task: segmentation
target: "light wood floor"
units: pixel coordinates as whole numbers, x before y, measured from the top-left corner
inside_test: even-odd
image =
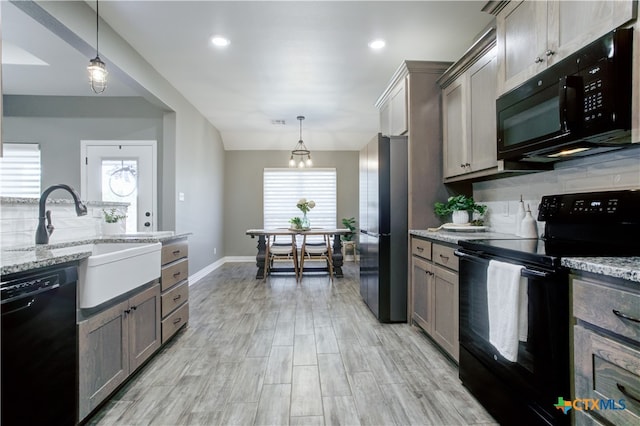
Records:
[[[255,280],[255,263],[233,263],[225,265],[190,287],[190,323],[90,420],[91,425],[359,425],[450,425],[497,424],[459,382],[456,366],[437,350],[423,334],[406,324],[379,324],[360,298],[357,265],[349,263],[344,267],[345,277],[331,283],[326,275],[305,276],[300,284],[290,276],[271,276],[265,281]]]

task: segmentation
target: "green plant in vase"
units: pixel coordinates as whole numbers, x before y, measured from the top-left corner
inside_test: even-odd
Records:
[[[299,217],[293,217],[295,218],[291,218],[290,221],[289,221],[292,226],[293,229],[302,229],[303,227],[303,222],[301,218]]]

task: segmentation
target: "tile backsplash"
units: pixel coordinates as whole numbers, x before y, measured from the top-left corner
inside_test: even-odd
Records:
[[[640,189],[640,146],[610,153],[597,155],[555,164],[555,170],[475,183],[473,185],[473,194],[476,202],[488,205],[488,212],[485,218],[492,231],[514,234],[516,227],[516,215],[521,194],[525,205],[530,205],[533,217],[537,218],[538,206],[543,195],[634,189]],[[544,232],[544,222],[538,222],[539,236]]]
[[[52,223],[55,228],[50,237],[51,244],[93,237],[101,235],[103,218],[102,209],[115,207],[126,213],[128,203],[96,202],[90,202],[86,203],[88,211],[86,216],[77,216],[72,200],[47,200],[47,209],[52,211]],[[25,199],[0,197],[0,246],[4,248],[30,246],[35,244],[35,233],[38,222],[38,199]]]

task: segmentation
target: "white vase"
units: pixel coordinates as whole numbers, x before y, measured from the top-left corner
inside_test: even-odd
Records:
[[[465,224],[469,223],[469,215],[468,211],[456,211],[452,212],[452,220],[454,224]]]
[[[123,223],[121,222],[112,223],[102,222],[102,234],[105,235],[113,235],[120,234],[124,233],[123,227]]]

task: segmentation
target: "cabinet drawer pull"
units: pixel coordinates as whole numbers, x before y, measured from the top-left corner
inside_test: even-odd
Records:
[[[640,319],[629,316],[615,309],[613,309],[612,312],[617,316],[626,320],[632,321],[633,322],[640,323]]]
[[[548,57],[554,55],[556,52],[550,49],[549,49],[545,51],[545,55]]]
[[[181,295],[177,295],[177,296],[173,298],[173,301],[179,301],[177,300],[181,299]]]
[[[537,63],[535,64],[543,62],[543,59],[540,57],[536,57],[535,61],[533,62]]]
[[[618,383],[616,383],[616,385],[620,392],[622,393],[629,398],[635,401],[640,403],[640,399],[637,397],[633,396],[630,392],[626,390],[625,386]]]
[[[424,250],[424,248],[419,246],[416,246],[416,250],[420,252],[423,252]]]
[[[425,271],[427,275],[432,276],[435,274],[431,271]]]
[[[175,278],[176,278],[181,275],[181,272],[179,271],[173,274],[174,279]]]
[[[447,262],[449,260],[449,256],[444,256],[443,254],[439,254],[440,258],[445,262]]]
[[[175,250],[171,253],[174,255],[179,255],[181,252],[181,250]]]
[[[179,323],[183,320],[182,319],[181,317],[178,318],[173,321],[173,323],[174,325]]]

